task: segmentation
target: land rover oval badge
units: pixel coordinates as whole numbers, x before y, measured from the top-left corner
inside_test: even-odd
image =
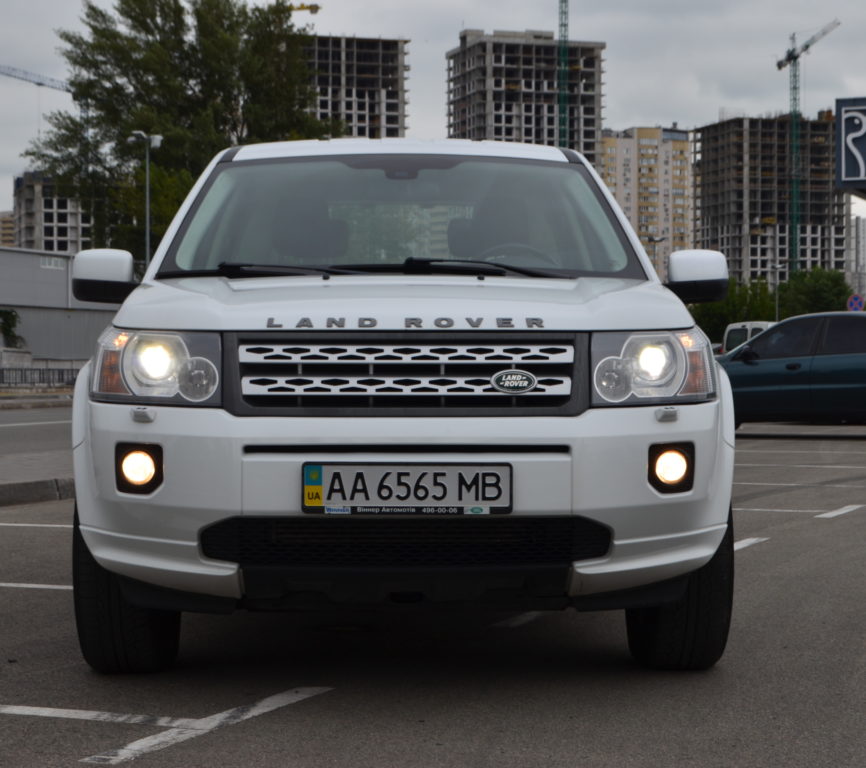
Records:
[[[523,394],[531,391],[536,387],[537,381],[536,377],[527,371],[513,369],[501,371],[493,375],[490,380],[493,387],[497,390],[501,392],[514,395]]]

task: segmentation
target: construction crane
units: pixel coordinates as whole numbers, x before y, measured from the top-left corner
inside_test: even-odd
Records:
[[[67,82],[44,76],[20,69],[4,65],[0,65],[0,74],[30,82],[38,86],[42,86],[62,91],[68,92],[72,91],[71,87]]]
[[[801,45],[797,46],[795,32],[790,35],[791,46],[786,52],[784,57],[777,61],[777,69],[781,70],[790,65],[789,79],[790,83],[790,183],[789,246],[789,273],[796,272],[798,267],[800,212],[800,181],[803,175],[801,164],[800,141],[800,83],[799,60],[802,55],[808,52],[813,45],[834,30],[841,23],[838,19],[834,19]]]
[[[67,82],[38,74],[10,66],[0,65],[0,74],[35,84],[39,87],[45,87],[70,93],[72,92],[72,88]],[[41,135],[41,114],[37,128],[38,135]]]
[[[559,35],[557,81],[559,122],[559,146],[568,147],[568,81],[569,77],[568,54],[569,20],[569,0],[559,0]]]
[[[308,11],[312,14],[316,14],[322,7],[318,4],[289,4],[288,8],[293,11]]]

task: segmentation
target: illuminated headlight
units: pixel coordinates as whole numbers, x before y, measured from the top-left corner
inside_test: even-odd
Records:
[[[688,331],[617,333],[598,333],[593,335],[592,350],[593,382],[593,405],[638,404],[644,402],[692,402],[712,399],[716,394],[710,343],[701,331],[696,328]]]
[[[146,401],[150,399],[188,404],[219,405],[220,385],[219,365],[220,355],[220,342],[218,334],[198,333],[170,333],[112,329],[107,330],[99,339],[91,391],[94,399]]]

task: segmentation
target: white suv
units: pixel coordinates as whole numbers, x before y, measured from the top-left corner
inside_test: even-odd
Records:
[[[81,299],[124,303],[76,384],[73,431],[77,507],[74,534],[74,596],[79,637],[86,662],[101,672],[157,670],[175,661],[181,613],[451,601],[542,609],[625,609],[630,650],[639,663],[662,668],[697,669],[713,666],[724,650],[730,621],[733,569],[730,505],[735,435],[730,387],[683,302],[718,298],[728,282],[725,258],[715,251],[671,253],[667,286],[661,284],[630,226],[592,168],[575,152],[548,147],[486,142],[339,139],[230,148],[213,160],[180,209],[140,284],[134,284],[131,254],[109,249],[83,251],[73,261],[74,292]]]

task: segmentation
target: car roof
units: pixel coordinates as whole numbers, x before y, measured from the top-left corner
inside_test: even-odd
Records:
[[[561,149],[551,146],[505,142],[452,139],[425,140],[402,138],[370,139],[359,138],[339,138],[320,140],[304,140],[256,144],[228,150],[225,159],[235,161],[290,158],[295,157],[328,156],[370,154],[419,154],[467,156],[518,159],[532,159],[568,163],[570,159]],[[577,152],[569,154],[586,162]]]
[[[783,319],[780,323],[798,319],[807,318],[838,317],[862,317],[866,318],[866,313],[862,312],[857,312],[842,310],[835,310],[833,311],[827,311],[811,313],[806,313],[798,315],[793,315]]]

